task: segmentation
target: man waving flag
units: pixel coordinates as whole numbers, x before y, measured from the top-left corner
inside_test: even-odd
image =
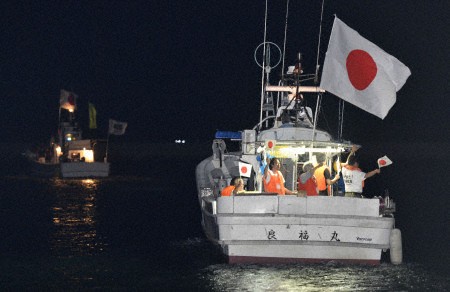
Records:
[[[396,102],[396,92],[400,90],[411,73],[408,67],[403,64],[399,60],[385,52],[380,48],[360,35],[336,17],[334,21],[324,65],[320,87],[356,106],[383,119],[384,119],[390,109]]]

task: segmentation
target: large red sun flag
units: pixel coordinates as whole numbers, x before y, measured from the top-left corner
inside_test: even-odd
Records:
[[[378,166],[379,168],[387,166],[393,164],[393,162],[386,156],[384,156],[382,157],[377,160]]]
[[[247,163],[239,162],[239,170],[240,176],[249,177],[251,176],[252,165]]]
[[[380,48],[360,35],[336,17],[334,22],[324,65],[320,87],[356,106],[383,119],[387,114],[396,101],[396,93],[405,83],[411,73],[408,67],[403,64],[399,60],[385,52]]]

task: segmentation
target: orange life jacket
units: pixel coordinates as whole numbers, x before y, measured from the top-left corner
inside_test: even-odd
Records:
[[[235,188],[235,186],[231,185],[228,186],[221,190],[221,196],[231,196],[233,191]]]
[[[309,196],[316,196],[318,195],[317,186],[316,180],[314,176],[313,176],[310,178],[303,184],[302,183],[299,176],[298,183],[298,189],[306,191],[308,197]]]
[[[319,191],[323,191],[327,190],[327,185],[326,180],[324,175],[324,171],[327,169],[329,170],[327,166],[326,165],[322,165],[322,166],[316,169],[314,173],[315,179],[316,177],[317,187]]]
[[[269,182],[266,181],[266,178],[263,178],[265,191],[268,192],[273,193],[277,193],[280,195],[285,195],[284,179],[282,174],[280,171],[274,172],[270,170],[268,170],[268,174],[267,174],[270,178]]]

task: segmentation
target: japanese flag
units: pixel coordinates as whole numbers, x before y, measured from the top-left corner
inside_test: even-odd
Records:
[[[268,140],[265,142],[265,146],[266,150],[272,150],[274,149],[276,145],[276,141],[274,140]]]
[[[386,53],[380,48],[360,35],[336,17],[334,21],[324,65],[320,87],[348,102],[382,119],[384,119],[387,114],[396,101],[396,92],[400,90],[410,75],[410,69],[394,57]]]
[[[250,177],[252,168],[252,165],[247,163],[239,162],[239,170],[240,176],[249,177]]]
[[[384,157],[379,158],[377,161],[379,168],[387,166],[393,164],[393,162],[386,156],[382,156]]]
[[[76,100],[78,97],[75,93],[71,92],[61,89],[60,92],[60,107],[69,111],[73,113],[76,108]]]

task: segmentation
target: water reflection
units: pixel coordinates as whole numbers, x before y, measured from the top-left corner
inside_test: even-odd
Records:
[[[438,276],[431,273],[419,265],[407,264],[396,266],[389,264],[385,264],[375,267],[353,265],[353,266],[340,265],[331,263],[332,264],[302,265],[281,265],[277,266],[251,265],[214,265],[207,268],[206,279],[209,283],[209,289],[213,291],[403,291],[420,290],[426,286],[433,291],[445,291],[446,281]]]
[[[53,222],[55,230],[50,240],[52,251],[58,255],[89,255],[103,251],[106,245],[102,239],[97,233],[96,226],[96,192],[100,182],[101,181],[93,179],[73,180],[56,179],[52,181],[52,189],[55,193],[55,200],[52,208],[53,214]]]

